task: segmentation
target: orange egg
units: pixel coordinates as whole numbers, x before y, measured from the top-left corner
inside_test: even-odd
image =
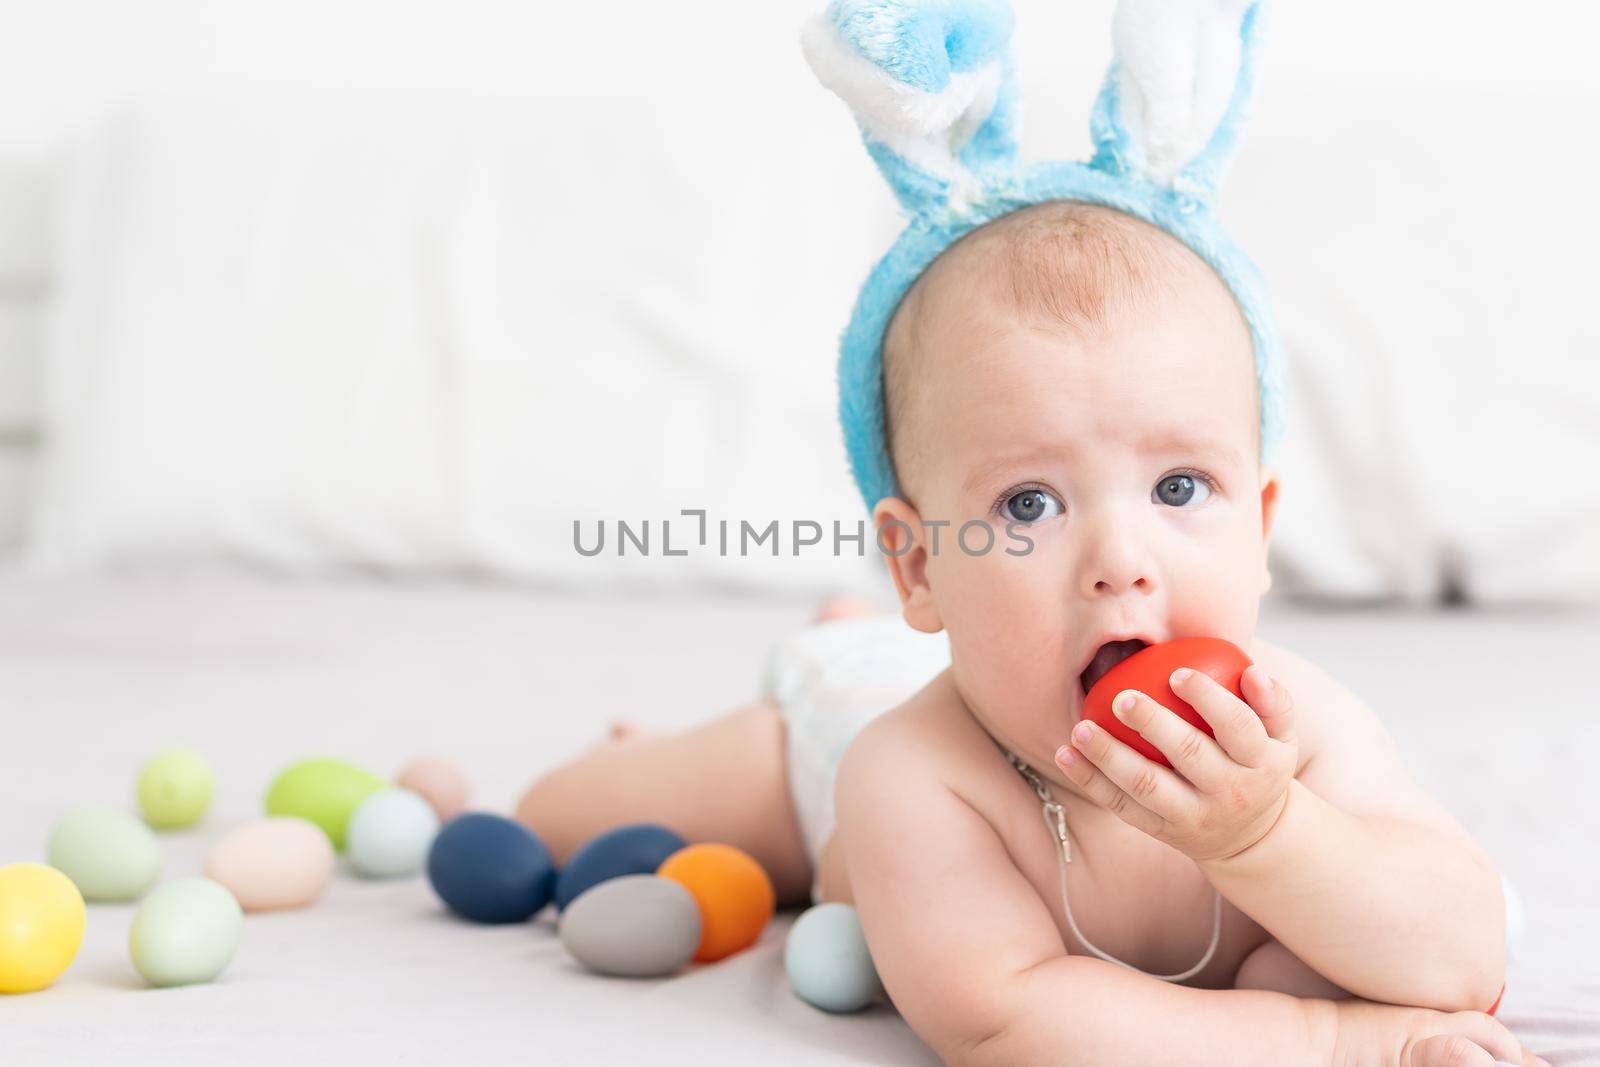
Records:
[[[704,962],[715,961],[753,945],[775,913],[775,892],[769,877],[759,863],[747,853],[728,844],[701,843],[687,846],[670,855],[655,872],[659,876],[673,880],[684,886],[697,902],[702,920],[702,936],[693,959]]]

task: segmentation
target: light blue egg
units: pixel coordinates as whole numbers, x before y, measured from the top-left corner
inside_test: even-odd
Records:
[[[361,802],[351,817],[346,834],[347,855],[353,867],[366,877],[381,878],[415,875],[421,871],[439,827],[438,817],[429,803],[418,793],[404,788],[390,788],[375,793]]]
[[[848,903],[831,902],[814,906],[803,913],[794,923],[789,933],[785,950],[785,966],[793,989],[800,998],[822,1010],[837,1013],[855,1012],[869,1005],[884,991],[868,949],[855,908]]]

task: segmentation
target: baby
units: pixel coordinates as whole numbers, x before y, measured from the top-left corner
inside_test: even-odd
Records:
[[[533,784],[518,814],[562,861],[602,829],[644,819],[748,850],[771,874],[781,907],[829,899],[854,903],[887,994],[917,1034],[948,1064],[1542,1064],[1489,1014],[1504,985],[1505,910],[1496,868],[1457,822],[1411,780],[1381,722],[1357,697],[1305,659],[1254,634],[1280,477],[1259,461],[1259,399],[1249,333],[1229,289],[1191,249],[1158,228],[1108,207],[1051,200],[983,224],[940,254],[896,309],[882,346],[890,454],[900,492],[874,506],[903,620],[837,619],[860,610],[835,603],[804,633],[819,636],[893,625],[911,641],[948,638],[948,664],[912,692],[856,718],[829,790],[837,826],[809,850],[798,812],[811,810],[784,747],[794,708],[767,698],[683,733],[649,734],[619,726],[612,740]],[[1168,771],[1081,718],[1087,689],[1118,660],[1146,645],[1193,634],[1225,638],[1249,652],[1243,702],[1199,672],[1177,672],[1170,685],[1215,728],[1215,741],[1137,691],[1120,695],[1116,713],[1170,759]],[[1065,885],[1034,781],[1066,812]],[[981,548],[973,521],[994,531],[992,550]]]

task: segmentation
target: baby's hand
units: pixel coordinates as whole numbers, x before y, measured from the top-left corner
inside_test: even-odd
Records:
[[[1336,1025],[1329,1063],[1372,1065],[1376,1067],[1491,1067],[1498,1062],[1526,1067],[1550,1067],[1544,1059],[1524,1050],[1509,1030],[1490,1015],[1468,1011],[1448,1013],[1418,1008],[1406,1008],[1354,999],[1335,1003]]]
[[[1203,672],[1180,668],[1169,679],[1174,693],[1193,707],[1215,732],[1215,740],[1145,694],[1126,689],[1113,700],[1113,712],[1168,758],[1173,771],[1151,761],[1085,719],[1075,727],[1071,743],[1055,753],[1059,766],[1079,787],[1126,822],[1200,861],[1224,859],[1244,851],[1265,836],[1281,813],[1299,761],[1290,694],[1253,664],[1240,680],[1248,705]]]

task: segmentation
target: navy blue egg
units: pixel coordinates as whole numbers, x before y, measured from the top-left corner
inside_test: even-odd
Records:
[[[528,829],[511,819],[485,813],[466,813],[442,826],[428,853],[427,874],[434,891],[451,910],[465,918],[482,923],[511,923],[527,920],[550,901],[556,878],[556,867],[548,847]]]
[[[684,839],[666,827],[650,822],[619,827],[596,836],[576,852],[561,871],[555,887],[555,899],[558,910],[562,910],[586,890],[604,881],[632,874],[653,874],[668,857],[686,846]]]

